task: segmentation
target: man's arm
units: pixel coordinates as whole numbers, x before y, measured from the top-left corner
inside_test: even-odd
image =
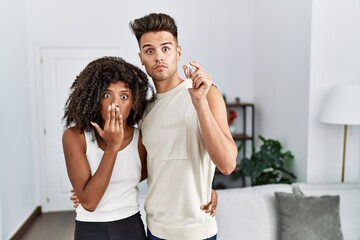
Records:
[[[232,173],[236,166],[237,151],[237,147],[232,137],[228,124],[227,119],[226,106],[221,93],[218,90],[212,83],[211,76],[204,72],[200,64],[193,62],[189,63],[197,69],[191,74],[191,79],[193,79],[193,88],[189,90],[193,103],[198,115],[206,147],[211,159],[217,167],[223,174],[228,175]]]

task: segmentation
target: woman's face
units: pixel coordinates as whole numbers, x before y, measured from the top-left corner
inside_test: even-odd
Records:
[[[108,106],[112,104],[113,103],[120,108],[120,112],[123,116],[123,123],[125,127],[126,123],[126,120],[130,113],[133,101],[133,97],[132,92],[122,80],[119,81],[115,83],[110,83],[110,84],[107,89],[103,92],[101,103],[101,115],[105,123],[105,121],[108,115],[109,114],[107,110]]]

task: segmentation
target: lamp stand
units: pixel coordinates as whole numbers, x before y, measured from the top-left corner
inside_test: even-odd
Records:
[[[347,135],[347,126],[345,123],[344,128],[344,135],[343,150],[342,168],[341,182],[344,182],[345,168],[346,151],[346,147]]]

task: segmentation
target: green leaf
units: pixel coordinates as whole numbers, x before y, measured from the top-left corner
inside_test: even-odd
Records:
[[[233,178],[250,177],[252,180],[252,185],[268,184],[273,183],[292,183],[296,179],[295,175],[284,167],[286,163],[294,159],[293,154],[289,151],[283,151],[281,143],[279,141],[272,139],[267,139],[260,135],[259,136],[261,143],[260,147],[258,151],[256,151],[255,144],[253,144],[253,149],[252,154],[250,158],[246,157],[241,160],[239,173]],[[238,152],[243,148],[244,142],[241,142],[238,147]]]

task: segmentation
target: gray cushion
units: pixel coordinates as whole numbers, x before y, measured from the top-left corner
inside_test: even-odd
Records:
[[[339,208],[340,196],[323,196],[319,197],[311,196],[305,196],[298,192],[294,194],[289,193],[275,192],[275,196],[278,204],[279,222],[279,240],[343,240],[340,221]]]

